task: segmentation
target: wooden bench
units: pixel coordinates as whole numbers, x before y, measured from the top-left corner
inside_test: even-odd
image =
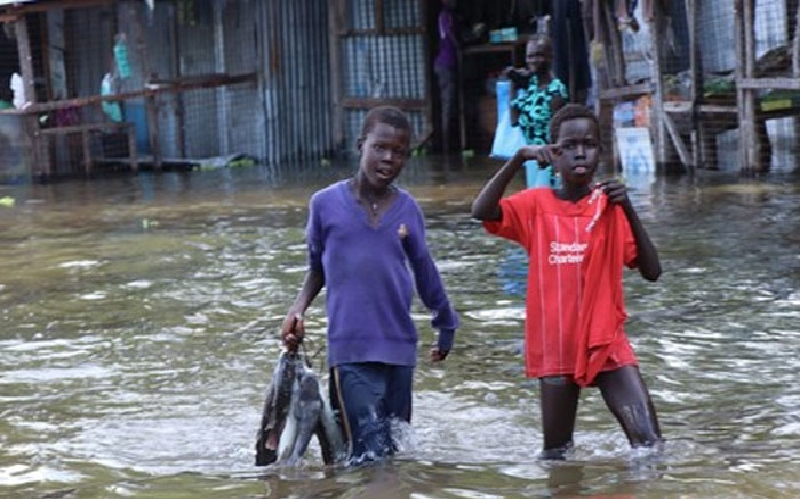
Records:
[[[94,165],[91,153],[90,140],[92,132],[118,132],[122,131],[127,132],[129,152],[131,164],[131,170],[135,173],[138,169],[135,124],[128,122],[100,122],[60,127],[44,128],[37,130],[35,134],[39,151],[43,154],[42,158],[47,175],[51,174],[51,165],[49,151],[50,136],[66,136],[72,134],[81,134],[82,140],[83,162],[85,174],[90,174]]]

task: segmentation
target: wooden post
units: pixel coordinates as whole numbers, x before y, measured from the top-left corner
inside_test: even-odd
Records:
[[[334,150],[341,150],[345,148],[344,128],[343,89],[341,71],[341,34],[345,27],[345,5],[344,0],[331,0],[328,5],[329,42],[330,72],[333,107],[332,112],[332,134]]]
[[[136,134],[135,125],[131,124],[131,125],[127,127],[127,132],[128,144],[129,156],[131,163],[131,170],[134,174],[138,172],[138,160],[136,138]]]
[[[800,6],[797,6],[796,17],[793,38],[792,74],[794,78],[800,78]]]
[[[606,31],[608,35],[606,42],[606,48],[607,60],[610,60],[611,64],[607,64],[607,69],[609,73],[612,86],[624,86],[626,82],[624,55],[621,38],[617,24],[616,17],[613,12],[613,8],[609,3],[604,12],[604,17],[606,21]]]
[[[27,22],[25,14],[21,14],[15,21],[15,31],[20,69],[24,84],[25,101],[32,103],[36,102],[33,61]],[[39,134],[39,123],[36,113],[27,115],[24,119],[31,146],[32,170],[37,167],[44,168],[44,175],[48,178],[52,173],[52,167],[49,156],[49,147],[47,139],[41,138]]]
[[[213,9],[214,51],[215,71],[220,74],[224,74],[226,70],[224,20],[224,11],[225,5],[220,2],[213,2]],[[224,155],[230,153],[229,135],[228,102],[228,94],[226,86],[221,86],[216,89],[217,124],[220,153]]]
[[[89,129],[85,129],[81,131],[81,137],[83,154],[84,168],[85,175],[90,175],[92,170],[92,161],[90,143],[91,133]]]
[[[654,57],[652,77],[654,81],[655,91],[652,102],[654,120],[650,127],[653,131],[656,151],[656,163],[664,165],[669,161],[669,146],[667,137],[664,107],[664,86],[663,73],[664,63],[663,42],[665,38],[664,29],[664,13],[659,2],[656,2],[654,19],[649,23],[652,48]]]
[[[424,113],[425,117],[425,132],[423,136],[423,140],[432,135],[435,128],[433,120],[433,94],[434,90],[433,81],[433,76],[429,64],[424,64],[425,95],[425,102],[426,101]],[[429,25],[429,11],[424,0],[416,0],[418,8],[422,15],[421,23],[423,28]],[[432,48],[428,37],[423,37],[423,51],[426,62],[432,60]]]
[[[702,121],[702,115],[700,111],[700,106],[702,102],[703,80],[702,64],[698,39],[698,29],[699,5],[701,0],[687,0],[687,9],[689,29],[690,61],[691,93],[691,118],[695,131],[695,142],[692,153],[693,170],[701,166],[703,159],[704,143],[706,139],[707,131]]]
[[[174,95],[176,126],[176,143],[179,156],[182,158],[186,158],[185,121],[185,112],[183,92],[179,82],[177,91]],[[177,11],[177,6],[174,2],[170,11],[171,22],[170,25],[170,38],[173,72],[176,79],[180,81],[182,74],[180,56],[180,38],[178,34],[179,29]]]
[[[796,19],[794,28],[793,41],[792,74],[795,79],[800,79],[800,5],[798,5],[796,11]],[[794,130],[795,140],[794,146],[796,151],[800,151],[800,139],[797,138],[800,136],[800,117],[794,116],[792,125]],[[795,169],[798,165],[798,154],[795,154]]]
[[[15,30],[20,68],[24,82],[24,89],[26,101],[32,103],[36,102],[35,86],[34,82],[35,78],[33,67],[33,60],[28,29],[26,16],[24,14],[17,18],[15,25]]]
[[[374,7],[375,25],[377,34],[381,35],[385,35],[385,27],[384,4],[384,0],[374,0]]]
[[[158,111],[156,98],[156,94],[145,94],[144,99],[150,144],[153,157],[153,166],[156,171],[162,170],[162,160],[159,141],[159,134]],[[151,76],[147,59],[146,47],[143,32],[138,13],[138,8],[133,4],[129,4],[129,19],[134,41],[140,61],[140,68],[145,87]]]
[[[744,139],[744,106],[745,96],[744,91],[741,87],[740,82],[744,77],[745,72],[744,67],[744,56],[745,58],[744,40],[743,3],[750,0],[735,0],[734,5],[734,26],[736,59],[735,72],[736,90],[738,135],[739,133],[738,147],[739,169],[741,173],[748,169],[747,145]]]
[[[751,89],[747,89],[744,94],[745,100],[744,105],[745,133],[745,137],[743,141],[748,146],[749,154],[748,162],[750,168],[754,171],[761,169],[760,160],[760,141],[757,134],[755,100],[755,91]],[[754,9],[755,0],[745,0],[744,7],[744,15],[743,20],[745,49],[744,60],[745,65],[744,70],[744,74],[745,78],[754,78],[755,56]]]

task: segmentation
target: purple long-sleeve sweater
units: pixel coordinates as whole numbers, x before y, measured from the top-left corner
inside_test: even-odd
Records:
[[[411,366],[416,365],[417,332],[410,313],[414,293],[413,272],[417,291],[423,303],[433,313],[432,326],[440,331],[439,346],[441,350],[450,350],[458,320],[457,314],[451,307],[439,274],[426,244],[423,213],[417,203],[407,191],[399,189],[399,195],[373,228],[367,215],[357,202],[348,181],[340,181],[315,193],[311,199],[306,235],[311,270],[322,270],[327,289],[328,341],[328,363],[331,367],[346,363],[373,362]]]

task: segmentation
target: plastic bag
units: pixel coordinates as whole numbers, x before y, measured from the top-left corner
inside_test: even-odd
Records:
[[[527,144],[520,128],[512,126],[510,116],[511,88],[511,84],[510,80],[498,80],[496,84],[496,91],[498,107],[498,122],[494,138],[490,155],[495,158],[508,159],[512,157],[519,149]]]
[[[520,128],[512,126],[510,118],[511,84],[510,80],[497,80],[496,91],[498,106],[498,123],[491,151],[491,157],[503,159],[509,159],[519,149],[527,144]],[[552,167],[540,168],[537,162],[532,160],[525,163],[527,188],[542,187],[555,187]]]

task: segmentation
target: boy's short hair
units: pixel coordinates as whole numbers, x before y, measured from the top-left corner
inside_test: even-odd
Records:
[[[388,105],[380,105],[369,110],[363,122],[359,139],[363,141],[366,137],[374,128],[379,123],[383,123],[408,132],[410,141],[412,133],[411,123],[407,115],[397,107]]]
[[[550,123],[550,127],[551,143],[555,144],[558,140],[561,125],[565,122],[577,119],[587,119],[593,122],[599,137],[600,128],[598,119],[594,112],[585,106],[578,104],[567,104],[556,112],[553,116]]]

